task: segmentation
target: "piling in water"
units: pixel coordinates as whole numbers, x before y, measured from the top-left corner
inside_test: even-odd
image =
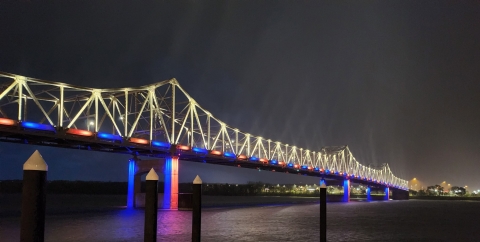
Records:
[[[327,191],[325,183],[323,182],[320,187],[320,242],[326,242],[326,199]]]
[[[152,167],[147,175],[146,180],[146,184],[145,207],[145,214],[144,237],[144,242],[156,242],[157,234],[157,226],[158,196],[158,176]]]
[[[45,217],[46,197],[46,185],[48,166],[43,159],[41,155],[38,151],[35,151],[23,165],[23,178],[22,197],[21,218],[20,241],[25,242],[43,242],[44,240]]]
[[[202,185],[202,181],[198,175],[197,175],[193,182],[193,187],[192,216],[192,242],[200,242],[201,234],[201,201]]]

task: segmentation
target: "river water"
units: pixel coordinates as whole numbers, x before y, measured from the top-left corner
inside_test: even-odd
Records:
[[[411,200],[409,201],[391,201],[336,203],[327,203],[327,241],[480,241],[479,231],[480,225],[480,201],[435,201]],[[284,205],[274,205],[255,207],[210,208],[202,210],[202,241],[319,241],[319,203],[314,204]],[[45,241],[86,241],[90,242],[123,241],[143,241],[144,210],[116,208],[102,210],[81,212],[75,211],[67,211],[46,215]],[[191,211],[173,211],[159,210],[158,219],[158,241],[191,241]],[[19,241],[19,230],[20,219],[18,214],[3,213],[0,219],[0,242]]]

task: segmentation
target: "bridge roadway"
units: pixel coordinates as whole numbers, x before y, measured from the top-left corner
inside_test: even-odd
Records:
[[[142,171],[141,167],[144,162],[137,157],[148,157],[155,158],[159,164],[157,170],[165,174],[165,197],[164,208],[176,209],[178,205],[178,160],[206,163],[319,177],[323,181],[327,181],[327,185],[337,180],[343,182],[345,196],[343,201],[349,201],[350,182],[363,184],[376,189],[385,189],[386,199],[391,190],[393,199],[408,199],[407,182],[394,176],[387,165],[379,169],[375,169],[361,165],[353,156],[347,146],[322,148],[321,152],[314,152],[253,136],[227,126],[199,106],[179,85],[175,79],[143,87],[124,89],[97,89],[77,87],[62,83],[56,83],[0,72],[0,141],[56,147],[127,154],[134,156],[129,165],[129,193],[128,206],[134,206],[133,202],[135,179]],[[170,96],[161,96],[156,90],[166,86]],[[187,97],[182,100],[175,93],[177,88]],[[66,89],[77,94],[66,97]],[[10,80],[2,84],[2,77]],[[154,138],[159,136],[163,137],[160,142]],[[122,104],[119,100],[122,96],[124,100]],[[94,108],[94,112],[90,114],[90,108]],[[106,104],[105,100],[110,100],[110,104]],[[182,110],[180,105],[186,103]],[[33,123],[29,120],[40,120]],[[217,124],[211,124],[215,120]],[[101,132],[107,130],[111,132]]]

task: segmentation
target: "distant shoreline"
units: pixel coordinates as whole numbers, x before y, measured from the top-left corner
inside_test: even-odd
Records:
[[[455,197],[451,196],[410,196],[409,199],[412,200],[441,200],[446,201],[450,200],[454,201],[467,200],[476,201],[480,201],[480,197],[463,197],[459,196]]]
[[[46,208],[48,214],[66,214],[84,212],[99,212],[118,209],[124,209],[126,206],[126,195],[109,195],[87,194],[48,194]],[[261,196],[202,196],[202,208],[217,208],[263,206],[286,205],[319,203],[319,198],[313,197]],[[21,207],[21,194],[0,194],[0,216],[19,216]]]

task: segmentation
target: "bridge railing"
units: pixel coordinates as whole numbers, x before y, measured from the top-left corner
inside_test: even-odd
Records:
[[[408,185],[407,181],[395,177],[387,164],[377,169],[366,166],[357,161],[347,146],[338,146],[324,147],[317,152],[246,133],[224,123],[198,104],[179,84],[176,79],[169,80],[139,87],[105,89],[81,87],[63,83],[46,81],[7,73],[0,72],[0,117],[6,120],[13,120],[23,125],[46,125],[55,129],[64,129],[73,134],[98,137],[153,146],[158,145],[179,145],[180,149],[237,159],[290,167],[294,169],[334,174],[368,180],[382,184],[407,189]]]

